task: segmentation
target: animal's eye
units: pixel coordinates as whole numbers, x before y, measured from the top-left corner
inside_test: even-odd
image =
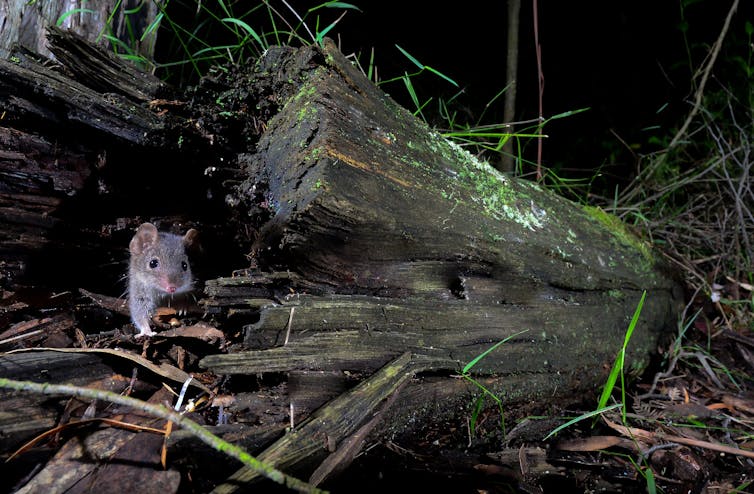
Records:
[[[157,268],[159,264],[159,260],[156,258],[154,258],[150,260],[149,265],[150,269],[155,269]]]
[[[185,271],[189,270],[188,269],[188,265],[186,261],[182,261],[182,269]]]

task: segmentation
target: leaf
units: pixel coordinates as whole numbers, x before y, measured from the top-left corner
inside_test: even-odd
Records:
[[[590,107],[585,107],[587,108],[583,108],[575,110],[571,110],[561,113],[555,115],[548,118],[548,120],[552,120],[569,117],[576,114],[584,112],[590,110]]]
[[[603,450],[615,446],[622,446],[627,447],[630,449],[633,444],[632,442],[620,437],[614,436],[590,436],[590,437],[574,439],[557,443],[557,449],[567,451],[578,451],[582,452]]]
[[[644,290],[625,335],[623,345],[617,356],[607,380],[603,388],[602,393],[598,402],[598,409],[605,406],[611,394],[618,377],[622,374],[626,349],[629,341],[640,316],[646,296],[646,290]]]
[[[316,38],[316,43],[321,44],[324,38],[331,29],[335,27],[335,26],[338,22],[338,20],[336,20],[328,26],[321,31],[317,33]]]
[[[155,18],[152,22],[145,30],[140,39],[142,41],[152,32],[158,28],[164,16],[164,12],[160,12]]]

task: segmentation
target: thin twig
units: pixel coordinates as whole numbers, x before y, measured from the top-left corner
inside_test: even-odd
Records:
[[[748,458],[754,458],[754,452],[728,446],[722,444],[682,437],[663,433],[664,432],[652,432],[638,428],[623,426],[609,420],[603,414],[602,418],[610,427],[625,436],[641,439],[647,441],[668,441],[718,452],[723,453],[747,457]]]
[[[291,307],[286,327],[285,339],[284,340],[283,346],[286,346],[288,344],[292,326],[292,322],[295,309],[295,307]]]
[[[729,28],[732,17],[738,6],[740,0],[734,0],[727,15],[722,29],[711,51],[709,60],[705,68],[698,88],[695,95],[694,105],[686,120],[669,144],[667,149],[672,149],[684,136],[692,121],[700,109],[703,96],[707,81],[720,51],[725,37]]]

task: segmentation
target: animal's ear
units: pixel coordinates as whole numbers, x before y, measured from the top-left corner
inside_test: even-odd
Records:
[[[143,223],[137,230],[129,245],[130,254],[140,254],[150,246],[155,245],[158,240],[158,232],[156,227],[150,223]]]
[[[199,232],[195,229],[191,228],[193,229],[189,229],[183,237],[183,243],[186,248],[196,249],[198,246],[199,240]]]

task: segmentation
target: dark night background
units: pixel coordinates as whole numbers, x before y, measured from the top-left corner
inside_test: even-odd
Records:
[[[689,67],[689,58],[681,29],[683,12],[679,1],[589,1],[575,2],[539,1],[539,31],[544,77],[544,117],[588,107],[589,111],[552,122],[545,127],[544,164],[567,176],[583,169],[590,175],[601,165],[612,178],[628,178],[635,168],[635,157],[613,134],[611,130],[638,153],[646,153],[659,148],[650,144],[650,136],[668,139],[690,109],[692,71],[700,67],[706,53],[719,34],[731,3],[718,1],[684,2],[691,5],[683,9],[693,67]],[[393,46],[398,44],[419,60],[455,80],[465,91],[459,100],[476,120],[487,102],[505,86],[505,70],[507,1],[475,1],[463,6],[392,1],[354,2],[363,12],[349,12],[334,31],[340,34],[341,48],[346,55],[355,52],[366,62],[373,46],[381,80],[415,70],[412,64]],[[531,1],[521,2],[517,120],[533,119],[538,115],[537,75]],[[434,97],[425,114],[429,119],[438,96],[449,98],[459,90],[432,74],[425,73],[414,80],[422,101]],[[726,47],[737,46],[745,58],[744,21],[753,21],[751,2],[741,2],[728,35]],[[413,107],[402,82],[395,82],[382,87],[409,110]],[[501,97],[485,116],[484,123],[501,123],[503,102]],[[530,143],[525,156],[534,160],[535,142]],[[721,53],[716,68],[722,66],[729,51]],[[707,87],[718,87],[712,81]]]
[[[562,178],[590,179],[597,193],[612,196],[615,186],[626,185],[636,171],[638,158],[666,145],[691,108],[693,74],[701,68],[720,31],[732,3],[717,0],[615,1],[586,0],[578,2],[538,1],[539,34],[545,83],[543,117],[589,108],[584,112],[550,122],[544,128],[543,164]],[[462,90],[453,107],[467,124],[502,124],[503,96],[485,111],[485,105],[505,87],[505,64],[507,33],[507,2],[488,0],[442,6],[436,2],[423,2],[351,0],[361,11],[349,10],[328,36],[336,40],[345,55],[355,54],[366,70],[372,48],[381,82],[418,69],[395,47],[396,43],[420,61],[459,83],[460,90],[429,71],[411,79],[421,102],[433,98],[422,114],[435,127],[442,130],[447,124],[438,117],[438,99],[448,100]],[[744,68],[736,69],[735,57],[751,58],[752,49],[743,25],[754,20],[754,2],[741,1],[715,66],[715,76],[708,82],[707,93],[724,87],[750,91]],[[538,95],[532,1],[521,2],[516,121],[536,119],[538,115]],[[301,0],[286,1],[302,17],[311,30],[323,29],[344,13],[341,8],[308,10],[325,2]],[[260,32],[271,33],[268,10],[261,3],[236,2],[232,10]],[[169,16],[185,26],[200,22],[195,2],[170,3]],[[380,86],[407,109],[415,109],[402,80]],[[170,31],[165,24],[156,55],[157,61],[169,60]],[[536,161],[536,140],[522,140],[524,160]],[[269,4],[291,24],[297,20],[281,1]],[[277,30],[288,28],[283,22],[276,21]],[[218,7],[212,2],[206,2],[204,8]],[[739,95],[746,105],[750,97]],[[243,12],[256,6],[253,14]],[[235,39],[221,40],[233,44]]]

